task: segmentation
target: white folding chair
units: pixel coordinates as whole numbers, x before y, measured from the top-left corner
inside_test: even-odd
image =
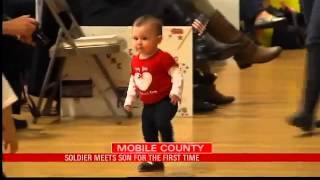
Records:
[[[93,57],[94,61],[97,65],[102,73],[106,81],[109,83],[110,87],[109,89],[113,92],[115,96],[119,96],[118,90],[107,69],[103,65],[101,60],[98,56],[99,53],[109,54],[118,52],[121,50],[120,46],[122,39],[119,38],[113,35],[99,36],[94,36],[86,37],[81,28],[74,17],[68,4],[65,0],[44,0],[54,18],[59,26],[58,35],[55,44],[51,47],[50,52],[50,61],[49,65],[40,93],[39,100],[37,105],[37,109],[39,110],[40,114],[44,114],[44,112],[48,112],[52,103],[53,97],[49,97],[46,105],[42,112],[41,109],[43,102],[44,96],[48,90],[54,88],[53,92],[57,92],[58,88],[61,87],[61,82],[64,62],[66,58],[71,56],[78,55],[89,55]],[[57,60],[62,60],[62,69],[59,70],[58,75],[59,82],[55,82],[48,84],[52,74],[52,70]],[[115,109],[118,107],[113,106],[109,99],[103,98],[114,116],[118,115]],[[35,118],[33,123],[37,123],[37,118]],[[124,112],[130,117],[131,113]],[[61,94],[59,99],[61,103]],[[51,95],[54,96],[54,93]]]

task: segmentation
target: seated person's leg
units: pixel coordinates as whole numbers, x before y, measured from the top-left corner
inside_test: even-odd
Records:
[[[281,54],[282,48],[280,47],[272,47],[268,48],[256,45],[251,39],[242,33],[233,26],[225,17],[221,12],[210,5],[207,0],[193,1],[198,4],[198,7],[206,7],[203,9],[198,9],[204,12],[208,15],[210,20],[207,26],[208,33],[218,40],[225,43],[234,43],[238,42],[242,44],[239,46],[238,50],[235,54],[234,58],[240,68],[245,68],[249,67],[253,64],[258,63],[265,63],[270,61],[274,59]]]
[[[245,0],[240,0],[240,20],[244,22],[244,31],[248,32],[252,32],[254,28],[253,26],[255,19],[255,18],[257,15],[265,10],[263,6],[263,0],[249,0],[251,1]]]
[[[5,44],[7,48],[6,53],[3,54],[3,60],[2,58],[3,64],[3,72],[13,89],[18,98],[18,101],[13,104],[12,107],[12,113],[15,114],[20,114],[21,106],[21,102],[21,97],[23,86],[21,80],[22,74],[26,69],[27,66],[30,62],[33,48],[30,46],[22,43],[11,37],[5,36],[3,36],[3,39],[2,43]],[[27,121],[25,120],[19,120],[15,119],[16,128],[19,129],[28,127],[27,126]]]

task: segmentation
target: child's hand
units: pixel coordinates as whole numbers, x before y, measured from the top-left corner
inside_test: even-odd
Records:
[[[171,102],[172,104],[177,105],[178,101],[180,104],[181,100],[180,97],[179,97],[176,95],[172,95],[170,96]]]
[[[126,105],[124,108],[126,111],[131,112],[132,110],[132,106],[130,105]]]

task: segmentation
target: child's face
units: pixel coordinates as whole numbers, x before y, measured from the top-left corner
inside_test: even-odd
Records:
[[[151,55],[158,49],[158,45],[161,41],[162,40],[162,36],[161,35],[157,35],[156,32],[155,28],[149,23],[147,23],[140,26],[134,26],[133,29],[133,45],[136,50],[139,54],[144,55],[146,56]]]

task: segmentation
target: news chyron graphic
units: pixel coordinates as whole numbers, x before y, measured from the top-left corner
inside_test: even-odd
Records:
[[[27,153],[3,154],[3,161],[6,162],[149,162],[147,161],[156,162],[320,162],[320,153],[245,153],[214,153],[212,143],[111,143],[111,153],[54,153],[48,154],[40,153],[42,154]]]
[[[148,161],[159,162],[157,161],[166,162],[201,162],[201,155],[208,154],[212,154],[213,148],[211,143],[112,143],[111,148],[112,146],[111,153],[71,153],[39,154],[31,154],[33,153],[25,154],[18,153],[16,154],[3,154],[3,160],[7,162],[144,162]]]

